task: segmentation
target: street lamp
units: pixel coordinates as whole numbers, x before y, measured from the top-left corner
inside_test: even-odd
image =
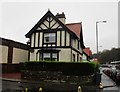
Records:
[[[97,21],[96,24],[96,42],[97,54],[98,56],[98,23],[106,23],[108,21]]]

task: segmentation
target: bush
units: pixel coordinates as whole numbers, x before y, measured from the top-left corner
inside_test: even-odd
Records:
[[[54,62],[50,61],[52,62],[30,62],[20,63],[21,69],[22,70],[37,71],[55,71],[62,72],[63,75],[78,76],[82,76],[91,75],[95,73],[96,70],[97,72],[98,68],[98,64],[93,62]]]

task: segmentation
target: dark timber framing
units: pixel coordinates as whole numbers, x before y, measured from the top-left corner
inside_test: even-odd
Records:
[[[79,45],[80,47],[79,43],[80,45],[79,39],[77,45],[78,43],[78,48],[77,46],[78,50],[80,49]]]
[[[53,48],[70,48],[75,51],[81,55],[84,55],[80,52],[78,52],[80,51],[76,49],[71,46],[54,46],[51,48],[55,49]],[[40,47],[31,47],[31,49],[42,49],[46,47],[44,46]],[[50,49],[51,47],[50,45],[49,47],[46,48]]]
[[[12,46],[13,48],[17,48],[27,50],[29,50],[30,46],[29,46],[26,44],[25,44],[11,40],[3,38],[0,37],[1,40],[2,38],[2,43],[0,43],[0,45],[7,46]]]
[[[64,31],[65,33],[65,40],[64,43],[65,41],[64,45],[66,46],[66,31]]]
[[[49,28],[53,29],[51,28],[58,22],[56,22]]]
[[[62,31],[60,31],[60,47],[62,44]]]
[[[56,42],[55,46],[58,46],[57,41],[57,32],[56,30],[55,41],[56,39],[55,43]]]
[[[30,49],[28,52],[28,61],[30,61]]]
[[[78,61],[78,54],[82,55],[82,53],[78,50],[80,50],[80,46],[81,44],[81,48],[84,49],[85,47],[83,41],[82,28],[81,26],[80,34],[80,38],[72,31],[64,24],[55,16],[49,11],[38,21],[38,22],[25,36],[28,38],[30,38],[33,33],[34,35],[34,44],[32,43],[31,42],[32,46],[34,45],[34,47],[31,47],[31,49],[39,49],[40,53],[39,54],[39,59],[41,54],[42,57],[41,57],[43,61],[43,52],[47,51],[45,52],[50,51],[52,53],[53,50],[51,50],[51,51],[49,49],[54,49],[58,48],[60,49],[65,48],[69,48],[71,49],[71,62],[73,58],[72,58],[73,53],[72,51],[74,51],[77,53],[76,56]],[[45,41],[44,38],[44,34],[46,33],[55,33],[55,42],[47,43],[43,42]],[[77,46],[75,49],[73,46],[73,40],[76,39],[77,39]],[[60,36],[58,39],[57,35],[58,37],[58,32],[60,32]],[[38,33],[38,38],[36,38],[36,35],[37,31]],[[37,43],[36,39],[38,40],[38,41],[37,45],[38,44],[36,47],[36,41]],[[41,29],[39,30],[36,28],[40,27]],[[57,57],[59,57],[59,53],[58,51]],[[45,28],[41,27],[42,24]],[[67,42],[67,39],[69,39],[69,42]],[[41,36],[41,32],[42,34],[42,38],[40,36]],[[41,44],[43,45],[41,47],[40,43]],[[43,22],[47,22],[46,24]],[[57,26],[56,27],[56,28],[53,27]],[[42,42],[41,42],[41,38],[42,40]],[[56,41],[60,40],[59,41],[59,42]],[[64,40],[63,38],[64,35]],[[37,53],[36,55],[38,56]],[[53,22],[54,21],[56,22]],[[70,37],[67,37],[68,36]],[[45,49],[47,50],[44,50]]]
[[[38,47],[40,47],[40,32],[38,32]]]
[[[72,46],[72,41],[71,43],[72,39],[71,34],[70,36],[70,41],[69,46]]]
[[[30,47],[32,47],[32,34],[29,39],[30,39]]]
[[[9,47],[8,48],[8,52],[7,63],[12,64],[13,56],[13,49],[15,48],[24,49],[22,50],[27,50],[29,55],[29,50],[30,46],[29,46],[26,44],[25,44],[11,40],[3,38],[0,37],[0,38],[2,42],[1,41],[0,45],[5,46]],[[28,57],[29,57],[29,56],[28,55]]]
[[[47,17],[52,17],[59,25],[58,27],[61,26],[65,29],[64,30],[68,31],[68,32],[77,38],[79,38],[74,34],[76,33],[74,33],[69,29],[59,20],[49,11],[38,21],[38,23],[25,35],[28,39],[32,33],[38,28],[38,26],[42,24],[43,21],[44,23],[44,19],[45,21]],[[49,29],[50,27],[50,18],[49,19]],[[42,29],[41,26],[40,28]]]
[[[43,23],[45,22],[41,23],[47,28],[50,28],[50,26],[48,27]]]
[[[6,62],[12,64],[13,54],[13,47],[12,46],[8,46],[8,62]]]

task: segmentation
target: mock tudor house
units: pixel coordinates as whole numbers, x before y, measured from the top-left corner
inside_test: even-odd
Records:
[[[66,18],[64,12],[61,13],[63,14],[59,14],[53,15],[49,9],[47,12],[38,22],[25,36],[27,37],[25,38],[29,38],[28,44],[30,45],[29,56],[29,61],[42,61],[40,60],[47,61],[45,60],[52,61],[58,61],[73,62],[77,62],[81,60],[82,58],[83,53],[83,49],[85,48],[83,40],[82,27],[82,23],[74,23],[66,24],[65,22]]]

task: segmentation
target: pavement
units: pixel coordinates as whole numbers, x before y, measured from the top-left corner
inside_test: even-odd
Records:
[[[0,78],[3,77],[1,78],[12,79],[21,79],[21,73],[3,73],[5,74],[1,74],[0,77]]]
[[[102,77],[101,81],[103,88],[103,92],[120,92],[120,90],[114,81],[108,77],[108,76],[103,73],[102,72]]]
[[[116,86],[116,83],[106,75],[105,75],[103,72],[101,77],[103,77],[101,79],[102,85],[104,88],[108,87],[112,87]]]
[[[0,79],[4,80],[13,81],[21,81],[21,73],[3,73],[5,74],[0,74]]]
[[[115,82],[106,75],[103,73],[102,72],[102,76],[101,79],[102,77],[101,82],[103,87],[103,91],[100,92],[104,92],[104,91],[108,90],[108,92],[113,92],[111,91],[116,92],[120,92],[118,87],[117,87]],[[9,74],[4,74],[0,75],[0,79],[5,80],[11,81],[22,82],[26,82],[26,83],[31,82],[33,81],[23,80],[21,80],[21,74],[19,73],[7,73]],[[34,80],[33,82],[34,83]]]

